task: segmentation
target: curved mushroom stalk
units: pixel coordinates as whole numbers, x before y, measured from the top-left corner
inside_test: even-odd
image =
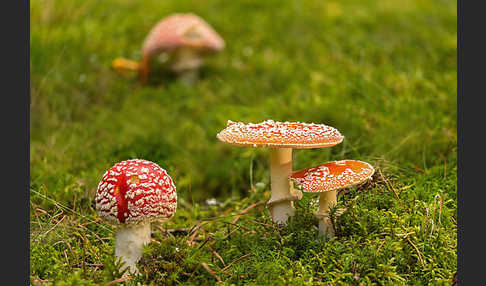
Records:
[[[149,56],[145,55],[143,55],[142,59],[139,63],[138,72],[138,77],[140,81],[140,82],[144,83],[147,82],[150,71],[150,63],[151,59]]]
[[[140,66],[139,62],[123,58],[115,58],[112,62],[112,67],[119,73],[123,75],[127,75],[127,72],[132,71],[139,71]]]
[[[128,275],[130,272],[135,274],[139,274],[139,271],[136,265],[136,263],[141,259],[143,246],[149,243],[151,239],[151,233],[150,222],[145,222],[140,224],[128,225],[124,225],[119,227],[116,232],[115,255],[121,259],[125,264],[122,269],[128,268],[128,272],[123,275]]]
[[[289,217],[294,215],[294,209],[293,200],[301,199],[303,193],[293,188],[293,183],[288,179],[292,172],[292,148],[272,148],[270,151],[271,177],[271,197],[267,204],[271,211],[273,222],[287,224]]]

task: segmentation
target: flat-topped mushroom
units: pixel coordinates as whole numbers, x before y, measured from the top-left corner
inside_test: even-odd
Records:
[[[135,265],[141,257],[142,246],[150,242],[151,233],[150,222],[161,221],[171,218],[174,214],[177,206],[177,199],[176,188],[171,178],[164,169],[152,162],[140,159],[134,159],[117,163],[105,172],[98,186],[95,199],[96,209],[101,218],[118,226],[116,232],[115,256],[121,258],[130,272],[137,274],[139,269]]]
[[[331,207],[337,204],[337,190],[353,186],[361,183],[371,178],[374,173],[374,168],[368,163],[356,160],[342,160],[340,161],[334,161],[293,172],[290,177],[291,181],[295,182],[298,188],[305,192],[316,192],[320,193],[319,204],[319,209],[315,216],[319,219],[319,235],[326,235],[330,238],[334,236],[334,231],[329,216],[329,212]]]
[[[322,124],[295,122],[277,122],[269,120],[257,124],[251,123],[246,124],[239,122],[228,121],[226,128],[217,134],[217,138],[223,142],[231,145],[255,147],[263,147],[270,148],[271,180],[271,197],[267,204],[271,211],[273,221],[279,223],[287,223],[288,217],[294,214],[293,200],[301,198],[302,194],[300,191],[294,189],[289,179],[292,171],[292,148],[302,149],[307,148],[317,148],[333,146],[342,142],[343,137],[338,130],[332,127]]]
[[[135,62],[124,59],[118,58],[113,61],[113,67],[118,70],[128,69],[131,70],[138,70],[140,80],[146,81],[150,71],[151,62],[155,56],[164,53],[169,54],[169,69],[177,73],[187,80],[194,80],[197,75],[197,70],[203,63],[203,57],[209,54],[215,53],[224,49],[225,43],[219,34],[207,23],[197,15],[190,13],[185,14],[177,13],[169,16],[159,22],[153,27],[144,40],[142,48],[142,60],[139,62]]]

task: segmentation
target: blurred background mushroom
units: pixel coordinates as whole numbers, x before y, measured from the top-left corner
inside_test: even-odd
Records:
[[[361,183],[371,178],[374,173],[374,168],[369,164],[365,162],[354,160],[342,160],[340,161],[334,161],[293,172],[289,179],[296,183],[298,188],[304,192],[316,192],[320,193],[319,204],[319,209],[315,214],[319,221],[319,235],[322,236],[326,235],[330,238],[334,237],[335,232],[330,217],[330,209],[337,204],[337,190],[353,186]]]
[[[239,122],[234,122],[229,120],[226,128],[217,134],[217,138],[223,142],[232,145],[270,148],[271,182],[271,197],[267,204],[270,209],[272,216],[273,222],[286,224],[288,220],[289,216],[293,216],[294,212],[293,201],[301,198],[302,194],[300,191],[294,189],[289,179],[292,171],[292,149],[317,148],[333,146],[342,142],[343,137],[338,130],[332,127],[322,124],[294,122],[277,122],[270,120],[255,124],[251,123],[246,124]]]
[[[142,46],[142,60],[138,62],[122,58],[118,58],[114,59],[112,64],[113,68],[121,73],[125,70],[134,70],[138,72],[139,79],[143,82],[147,81],[152,68],[152,62],[156,56],[165,53],[168,57],[168,69],[177,74],[185,83],[193,83],[198,77],[198,69],[203,65],[205,56],[222,51],[225,46],[225,42],[217,32],[206,22],[200,17],[192,13],[176,13],[165,18],[156,24],[147,35]]]
[[[115,256],[120,258],[125,264],[122,268],[128,268],[130,273],[139,274],[136,264],[142,256],[142,247],[151,241],[151,222],[162,221],[170,218],[174,215],[177,205],[177,199],[176,188],[171,178],[164,169],[152,162],[140,159],[134,159],[117,163],[104,174],[98,186],[95,200],[97,213],[105,220],[117,225],[115,249]]]

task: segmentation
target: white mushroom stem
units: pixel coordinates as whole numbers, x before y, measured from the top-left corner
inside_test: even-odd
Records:
[[[294,211],[293,200],[302,198],[302,194],[301,192],[293,188],[293,183],[289,180],[292,170],[292,148],[272,148],[270,151],[271,177],[271,197],[267,204],[269,206],[272,216],[273,222],[286,224],[289,217],[294,215]]]
[[[327,237],[330,238],[334,237],[335,233],[331,221],[329,214],[330,212],[330,208],[337,204],[337,190],[332,191],[320,192],[319,205],[319,209],[315,216],[319,219],[319,236],[324,236],[327,232]]]
[[[140,273],[136,264],[142,256],[142,249],[144,245],[149,243],[151,239],[151,233],[150,222],[139,223],[141,224],[128,225],[124,225],[119,227],[116,232],[115,255],[121,259],[125,264],[123,268],[129,267],[128,272],[136,274]],[[125,274],[128,275],[127,271]]]
[[[199,54],[193,49],[187,48],[180,49],[172,55],[172,62],[171,69],[178,74],[181,79],[186,83],[191,84],[198,79],[198,71],[199,67],[203,64],[203,60],[200,54]]]

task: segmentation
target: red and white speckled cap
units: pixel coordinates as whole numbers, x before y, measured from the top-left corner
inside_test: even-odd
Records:
[[[239,122],[228,121],[226,128],[217,134],[217,138],[225,143],[233,145],[257,147],[288,148],[317,148],[333,146],[342,142],[344,137],[340,134],[338,130],[330,126],[321,124],[294,122],[281,122],[269,120],[257,124],[251,123],[246,124]]]
[[[167,219],[173,216],[176,210],[177,202],[176,188],[171,178],[164,169],[152,162],[140,159],[135,159],[119,162],[105,172],[98,186],[95,199],[96,209],[102,218],[108,221],[115,223],[129,224],[155,220]]]
[[[225,46],[225,42],[215,30],[207,23],[203,19],[196,15],[191,13],[184,14],[176,13],[165,18],[156,24],[145,38],[142,49],[143,54],[153,55],[163,51],[168,52],[183,47],[190,47],[202,53],[221,51]]]
[[[290,177],[291,180],[296,183],[298,188],[305,192],[322,192],[336,190],[352,186],[363,182],[371,177],[374,173],[374,168],[368,163],[356,160],[343,160],[339,161],[333,161],[313,167],[304,169],[298,171],[294,171]]]

